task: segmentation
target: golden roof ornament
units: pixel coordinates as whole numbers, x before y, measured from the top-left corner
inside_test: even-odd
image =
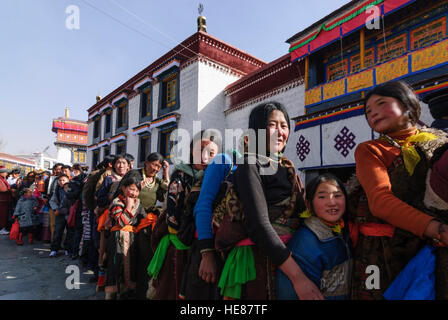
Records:
[[[202,3],[200,3],[198,8],[199,18],[198,16],[197,23],[198,31],[207,32],[206,21],[206,20],[205,16],[202,16],[202,13],[204,8]]]

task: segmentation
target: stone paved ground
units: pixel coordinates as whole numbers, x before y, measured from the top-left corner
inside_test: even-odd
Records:
[[[25,243],[23,246],[17,246],[14,241],[9,240],[9,236],[4,235],[0,235],[0,300],[104,300],[104,292],[96,293],[95,288],[97,284],[88,281],[92,276],[82,266],[80,260],[72,260],[64,254],[61,250],[56,258],[49,258],[50,245],[39,242],[31,245],[27,244],[27,237],[23,239]],[[65,273],[68,265],[73,265],[78,267],[80,272],[79,289],[68,290],[66,286],[67,277],[71,277],[67,283],[73,286],[76,282],[73,280],[74,272]]]

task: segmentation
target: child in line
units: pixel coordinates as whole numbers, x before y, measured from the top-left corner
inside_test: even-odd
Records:
[[[54,257],[57,255],[57,251],[61,248],[61,244],[64,232],[67,226],[67,221],[69,210],[67,198],[66,193],[68,189],[69,177],[63,173],[58,179],[58,184],[54,193],[49,203],[51,208],[55,213],[56,219],[56,223],[54,236],[51,244],[51,248],[50,257]],[[64,254],[68,256],[69,253],[67,249],[69,246],[69,231],[67,227],[67,234],[64,246],[66,250]]]
[[[367,198],[368,206],[362,203],[364,196],[354,197],[349,196],[349,202],[355,205],[355,225],[360,232],[354,252],[354,273],[352,293],[352,299],[383,299],[383,293],[406,265],[420,250],[426,243],[431,243],[433,239],[445,245],[448,245],[448,226],[441,220],[436,219],[435,212],[425,207],[423,199],[425,192],[425,183],[430,161],[435,151],[448,142],[448,136],[441,130],[416,127],[421,113],[419,101],[412,89],[406,83],[399,81],[392,81],[376,87],[366,95],[364,107],[367,121],[370,127],[380,134],[380,138],[359,144],[355,152],[356,174]],[[368,274],[365,269],[370,265],[377,265],[381,274],[379,288],[366,288],[366,281]],[[436,276],[436,287],[445,291],[444,298],[448,298],[447,289],[448,269],[445,265],[440,277]],[[436,265],[447,259],[441,257],[436,259]],[[446,250],[437,250],[443,254]],[[441,291],[436,294],[440,297]]]
[[[350,293],[352,262],[350,248],[349,233],[345,227],[343,216],[346,210],[346,191],[341,181],[331,174],[323,174],[310,181],[306,188],[306,203],[307,209],[302,215],[305,221],[295,233],[287,246],[292,251],[292,256],[302,269],[308,278],[312,280],[322,293],[323,297],[328,300],[340,300],[349,298]],[[298,298],[291,282],[282,271],[277,270],[277,291],[278,299],[294,300]]]
[[[24,245],[22,238],[23,234],[27,234],[28,238],[28,243],[31,244],[33,243],[33,235],[35,228],[38,223],[39,219],[37,212],[39,205],[37,199],[33,195],[33,191],[29,188],[25,188],[22,195],[17,204],[14,213],[13,218],[17,218],[20,226],[18,238],[16,240],[17,245]]]
[[[146,221],[147,214],[138,197],[141,190],[141,180],[132,175],[125,178],[121,182],[121,193],[112,202],[109,209],[109,216],[112,222],[111,234],[107,241],[107,253],[105,261],[107,265],[106,272],[106,300],[125,299],[136,299],[137,258],[138,250],[136,242],[136,234],[143,228],[149,225]]]

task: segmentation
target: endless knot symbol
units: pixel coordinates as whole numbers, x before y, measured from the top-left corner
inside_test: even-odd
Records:
[[[336,143],[334,146],[338,152],[339,151],[345,157],[349,154],[350,150],[352,150],[356,145],[355,140],[356,136],[346,127],[344,125],[344,127],[340,132],[334,139]]]
[[[299,138],[299,140],[296,146],[297,152],[297,154],[302,162],[306,159],[307,156],[310,152],[310,142],[306,140],[304,136],[302,134]]]

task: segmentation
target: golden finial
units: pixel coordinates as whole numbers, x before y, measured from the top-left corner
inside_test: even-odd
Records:
[[[202,14],[204,7],[202,3],[200,3],[198,8],[199,16],[197,20],[197,23],[198,31],[207,32],[206,21],[206,20],[205,16],[202,16]]]

